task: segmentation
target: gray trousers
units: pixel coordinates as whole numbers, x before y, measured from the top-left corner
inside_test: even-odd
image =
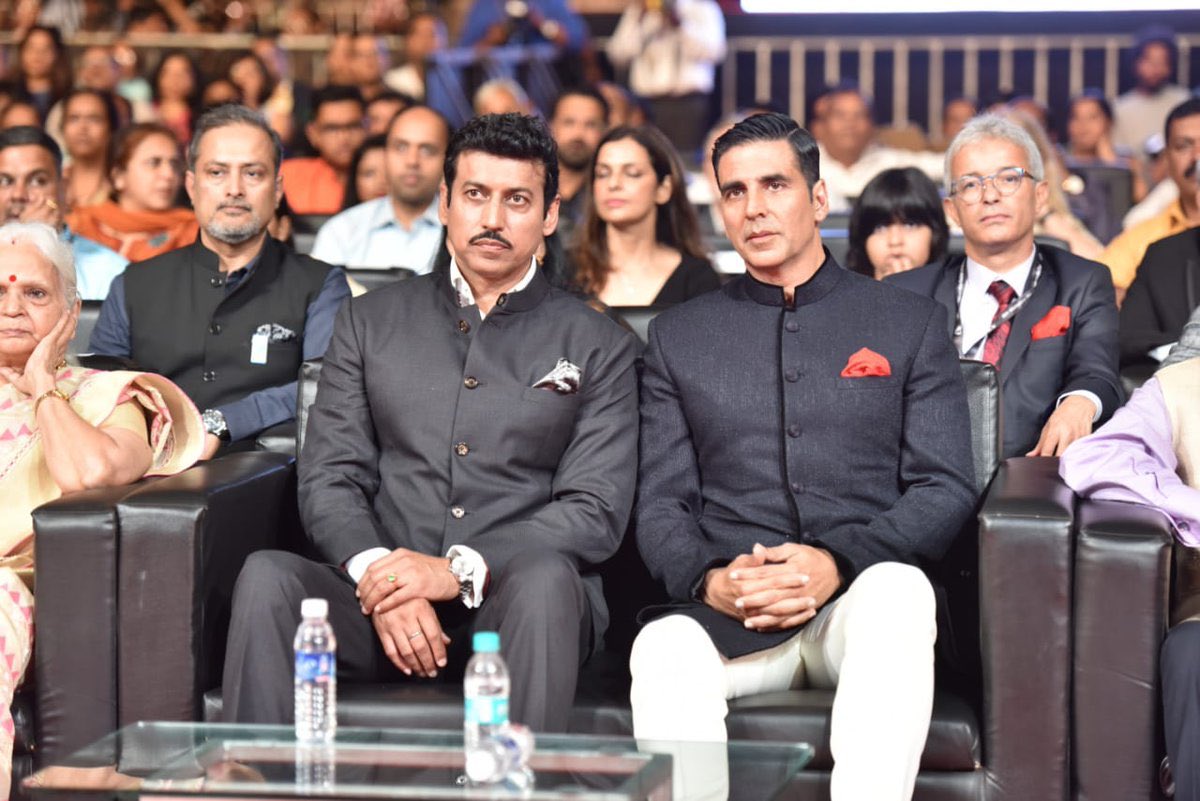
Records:
[[[478,610],[468,610],[458,601],[435,604],[444,631],[452,638],[446,667],[435,680],[406,676],[387,659],[370,619],[362,613],[354,593],[356,587],[344,570],[284,551],[259,551],[248,557],[236,584],[223,678],[224,720],[233,722],[282,724],[293,722],[293,639],[300,620],[300,602],[307,597],[325,597],[338,647],[338,683],[461,681],[473,630],[499,631],[502,649],[511,676],[510,717],[538,731],[566,731],[574,699],[578,670],[591,642],[591,610],[579,575],[570,559],[552,552],[532,551],[492,574],[488,596]]]
[[[1161,650],[1160,668],[1162,677],[1164,722],[1166,745],[1174,779],[1176,801],[1200,801],[1200,621],[1193,618],[1178,624],[1170,630]]]

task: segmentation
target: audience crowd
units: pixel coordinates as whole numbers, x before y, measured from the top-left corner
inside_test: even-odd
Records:
[[[253,558],[239,582],[225,679],[229,717],[266,722],[287,717],[286,654],[253,632],[295,628],[299,597],[316,592],[339,598],[337,627],[362,676],[435,675],[448,659],[442,633],[467,624],[440,605],[457,598],[502,632],[523,654],[514,660],[515,707],[539,727],[563,728],[578,663],[604,631],[603,599],[582,567],[611,556],[632,513],[643,558],[677,606],[645,628],[634,649],[634,721],[640,737],[723,739],[725,698],[800,681],[839,692],[833,726],[878,736],[834,736],[834,798],[907,798],[930,714],[932,596],[916,565],[938,558],[975,503],[958,358],[992,363],[1001,381],[1005,456],[1064,457],[1064,476],[1082,491],[1111,490],[1122,445],[1151,429],[1161,492],[1119,496],[1167,509],[1186,543],[1198,520],[1196,424],[1172,438],[1200,383],[1179,342],[1200,311],[1200,98],[1174,83],[1179,52],[1170,30],[1144,30],[1133,47],[1133,88],[1116,98],[1087,88],[1058,113],[1025,96],[948,99],[940,131],[881,128],[863,91],[844,81],[808,99],[807,131],[773,108],[745,109],[710,126],[715,67],[725,58],[724,20],[716,0],[637,0],[622,15],[605,54],[629,82],[606,81],[584,21],[561,0],[471,4],[458,44],[482,51],[505,44],[550,45],[564,89],[540,113],[524,87],[508,78],[483,81],[471,97],[476,116],[460,127],[425,102],[428,58],[448,43],[446,23],[434,10],[399,16],[376,8],[377,31],[333,34],[320,86],[297,80],[275,33],[216,59],[171,49],[147,65],[124,43],[69,52],[63,37],[94,24],[91,1],[26,0],[11,21],[20,36],[0,76],[0,371],[1,417],[44,443],[32,456],[0,443],[0,469],[17,463],[46,486],[17,493],[1,471],[5,551],[0,580],[27,623],[33,596],[6,573],[32,565],[30,510],[61,492],[184,469],[191,461],[253,446],[260,432],[294,417],[299,364],[329,352],[312,418],[326,426],[307,446],[300,476],[302,517],[327,566],[292,555]],[[1182,799],[1200,800],[1198,674],[1171,660],[1168,744]],[[196,5],[119,3],[127,32],[236,30]],[[102,380],[62,365],[83,302],[103,302],[91,338],[72,347],[131,361],[140,371]],[[881,684],[856,643],[895,643],[901,621],[904,644],[878,653],[914,691],[887,728],[869,722]],[[654,320],[642,379],[640,464],[635,495],[637,378],[624,308],[680,306]],[[106,456],[91,474],[70,462],[59,427]],[[397,269],[421,277],[368,293],[352,276]],[[707,674],[684,682],[662,668],[685,651]],[[288,32],[319,29],[311,7],[295,2],[287,11]],[[776,655],[811,617],[798,663]],[[603,533],[562,544],[548,533],[571,525]],[[848,453],[838,471],[820,474],[817,451]],[[33,629],[23,624],[6,636],[27,660]],[[379,32],[404,34],[403,56],[393,61]],[[768,384],[758,423],[744,389]],[[1126,390],[1166,364],[1170,366],[1124,406]],[[387,347],[397,337],[420,345],[398,360]],[[118,388],[96,400],[82,389],[106,380]],[[806,509],[801,546],[785,530]],[[528,543],[509,531],[516,516],[528,519]],[[1184,656],[1200,652],[1200,636],[1173,645]],[[551,622],[546,598],[572,598]],[[525,438],[541,444],[534,455],[509,452]],[[530,377],[520,358],[551,360]],[[364,533],[346,536],[349,509]]]

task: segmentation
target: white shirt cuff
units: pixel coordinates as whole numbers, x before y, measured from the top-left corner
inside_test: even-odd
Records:
[[[1093,402],[1096,410],[1092,419],[1093,424],[1100,419],[1102,412],[1102,404],[1098,396],[1093,392],[1086,390],[1076,390],[1060,395],[1056,403],[1056,407],[1063,402],[1065,398],[1075,395],[1082,396]]]
[[[466,607],[471,609],[478,608],[482,603],[484,589],[489,572],[486,563],[481,555],[475,550],[463,545],[454,545],[449,548],[446,555],[452,562],[456,559],[460,559],[466,562],[470,569],[472,584],[472,595],[468,598],[464,598],[463,602]]]
[[[388,549],[381,547],[374,547],[361,552],[350,558],[345,565],[345,569],[353,580],[357,584],[371,564],[390,553]]]
[[[1149,351],[1149,356],[1156,361],[1161,362],[1165,360],[1174,346],[1179,343],[1175,342],[1160,346]]]

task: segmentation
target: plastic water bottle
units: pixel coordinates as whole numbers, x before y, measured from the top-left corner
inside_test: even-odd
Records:
[[[534,749],[534,736],[529,728],[520,724],[509,724],[466,751],[465,772],[471,782],[477,784],[490,784],[502,782],[512,785],[512,789],[523,789],[532,784],[533,775],[527,766]]]
[[[295,662],[294,693],[295,728],[297,740],[303,744],[332,742],[336,729],[336,639],[327,618],[328,604],[324,598],[303,599],[301,606],[302,620],[294,640]]]
[[[475,633],[473,639],[474,654],[467,664],[464,680],[464,745],[468,755],[483,741],[502,731],[508,722],[508,709],[510,689],[510,679],[507,667],[499,653],[500,641],[498,632],[481,631]]]

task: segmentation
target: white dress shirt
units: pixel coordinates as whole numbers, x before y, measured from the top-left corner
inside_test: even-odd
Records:
[[[978,360],[982,359],[988,333],[1000,303],[988,290],[994,281],[1002,281],[1012,287],[1018,298],[1025,289],[1029,279],[1036,252],[1036,248],[1025,260],[1004,273],[997,273],[968,257],[966,261],[967,274],[960,306],[960,318],[962,329],[961,355],[965,358]],[[1059,395],[1058,404],[1071,395],[1080,395],[1092,401],[1095,407],[1094,422],[1102,415],[1102,405],[1098,396],[1087,390],[1076,390]]]
[[[629,86],[639,96],[652,98],[700,93],[709,94],[713,90],[715,65],[724,58],[726,50],[725,22],[719,6],[714,0],[676,0],[675,11],[679,19],[678,27],[669,26],[662,11],[646,11],[640,3],[629,3],[607,45],[608,56],[618,66],[630,65]]]
[[[420,275],[429,272],[442,238],[442,226],[438,216],[438,201],[436,197],[410,228],[406,228],[396,219],[390,196],[384,196],[352,207],[332,217],[323,224],[318,232],[310,256],[329,264],[354,268],[379,268],[404,267]]]

